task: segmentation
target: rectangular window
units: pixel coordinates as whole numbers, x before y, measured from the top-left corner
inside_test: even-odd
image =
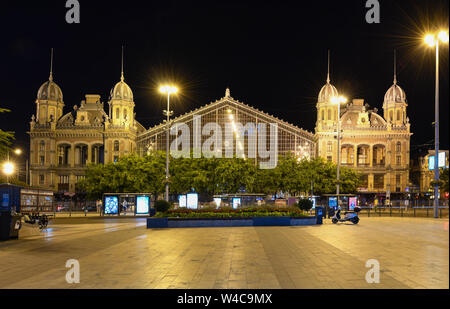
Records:
[[[45,165],[45,156],[41,155],[40,158],[40,164],[41,166]]]
[[[69,182],[69,176],[67,175],[60,175],[59,178],[59,184],[68,184]]]
[[[396,159],[396,163],[397,165],[401,165],[401,156],[397,156]]]
[[[332,156],[327,156],[327,160],[328,162],[332,162]]]
[[[118,156],[114,156],[114,163],[116,163],[118,161],[119,157]]]
[[[44,174],[40,174],[39,177],[39,183],[40,185],[44,185],[45,181],[45,176]]]
[[[332,142],[328,142],[327,145],[327,152],[332,152]]]
[[[82,180],[86,178],[85,177],[84,175],[77,175],[76,178],[76,183],[77,183]]]

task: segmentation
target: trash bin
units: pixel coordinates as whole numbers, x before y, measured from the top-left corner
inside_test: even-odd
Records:
[[[21,220],[21,216],[17,214],[11,216],[10,232],[9,237],[10,235],[10,239],[18,239],[19,235],[19,231],[21,228],[22,224]]]
[[[11,239],[10,238],[11,215],[10,211],[1,211],[0,214],[0,241],[3,241]]]
[[[11,212],[7,211],[2,211],[4,212],[0,212],[0,240],[18,239],[19,233],[19,231],[21,227],[21,216],[16,214],[17,215],[11,215]]]
[[[316,224],[323,224],[324,209],[324,207],[317,207],[315,208]]]

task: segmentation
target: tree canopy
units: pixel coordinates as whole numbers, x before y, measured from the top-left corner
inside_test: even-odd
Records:
[[[0,158],[5,156],[11,144],[12,140],[14,140],[14,132],[12,131],[3,131],[1,128],[0,130]],[[10,112],[10,110],[9,109],[1,108],[0,109],[0,113]]]
[[[293,154],[279,157],[278,166],[274,169],[259,169],[253,160],[248,160],[241,158],[225,158],[221,159],[213,158],[170,158],[170,193],[185,193],[193,191],[210,197],[215,194],[240,192],[274,194],[278,192],[288,193],[292,195],[311,194],[311,186],[315,194],[321,194],[334,193],[336,189],[336,165],[321,158],[317,158],[310,160],[298,160]],[[148,155],[141,157],[134,154],[122,157],[115,163],[95,165],[90,165],[87,170],[85,179],[79,183],[78,188],[88,193],[91,198],[99,198],[103,193],[112,192],[124,193],[129,192],[141,192],[152,193],[156,196],[164,191],[165,171],[165,152],[155,152]],[[355,193],[359,183],[359,176],[355,171],[348,168],[341,167],[341,193]]]

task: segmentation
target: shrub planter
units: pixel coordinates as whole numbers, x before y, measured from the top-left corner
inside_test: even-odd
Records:
[[[316,217],[262,217],[244,218],[234,217],[232,218],[147,218],[147,228],[176,228],[199,227],[232,227],[255,226],[288,226],[311,225],[316,225]]]
[[[254,217],[253,220],[253,226],[290,226],[291,224],[291,218],[289,217]]]
[[[317,222],[317,217],[291,217],[290,221],[290,225],[293,226],[311,225],[322,224]]]
[[[147,228],[168,228],[168,218],[147,218]]]

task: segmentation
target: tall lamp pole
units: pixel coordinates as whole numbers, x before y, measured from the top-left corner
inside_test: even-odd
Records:
[[[342,96],[338,96],[340,97],[333,97],[332,96],[331,101],[333,104],[337,104],[338,108],[337,115],[337,180],[336,189],[337,201],[339,207],[340,205],[340,201],[339,197],[340,191],[340,137],[340,130],[341,132],[340,123],[340,105],[347,102],[346,98]]]
[[[166,123],[166,166],[165,189],[165,199],[168,203],[169,199],[169,155],[170,151],[169,147],[170,133],[170,117],[173,113],[170,109],[170,95],[172,94],[176,94],[178,91],[177,87],[169,85],[165,85],[160,87],[160,92],[164,94],[167,94],[167,110],[163,110],[163,114],[167,116]]]
[[[435,144],[434,167],[434,217],[437,218],[439,217],[439,40],[443,43],[449,43],[449,36],[447,31],[440,31],[437,35],[429,34],[425,36],[425,43],[431,47],[435,47],[436,54],[435,83]]]

